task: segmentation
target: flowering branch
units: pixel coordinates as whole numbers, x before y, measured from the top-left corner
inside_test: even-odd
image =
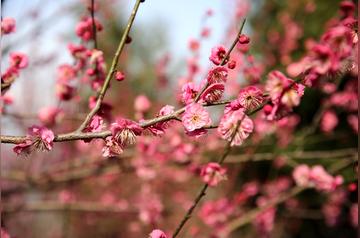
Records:
[[[193,212],[196,207],[201,200],[206,194],[207,188],[208,190],[209,184],[207,183],[206,182],[200,190],[198,194],[190,208],[188,210],[178,226],[175,230],[171,238],[175,238],[179,233],[188,220],[190,219]],[[223,154],[219,160],[218,161],[218,165],[222,165],[224,161],[230,152],[232,143],[236,135],[236,133],[239,127],[242,119],[240,120],[239,120],[237,124],[233,134],[230,140],[230,141],[227,142],[226,147]]]
[[[95,19],[95,0],[91,0],[90,13],[91,13],[92,23],[93,37],[94,47],[95,49],[99,48],[97,46],[97,37],[96,35],[97,33]]]
[[[104,139],[112,134],[110,130],[100,132],[83,132],[77,131],[63,134],[55,135],[54,142],[61,142],[78,140],[89,139],[94,139],[99,138]],[[139,123],[142,128],[146,128],[155,124],[175,119],[182,113],[185,111],[185,106],[172,113],[167,115],[161,116]],[[26,136],[17,136],[1,135],[0,137],[1,143],[17,144],[26,140]],[[204,103],[203,106],[214,106],[227,104],[231,102],[231,100],[223,100],[225,101],[220,101],[212,103]]]
[[[142,0],[137,0],[135,4],[131,14],[128,21],[127,25],[120,41],[114,57],[112,61],[112,63],[104,83],[98,96],[96,103],[94,107],[89,113],[86,117],[84,121],[77,130],[77,132],[81,132],[88,124],[92,118],[98,111],[105,96],[107,90],[109,86],[111,80],[113,76],[116,72],[116,66],[117,68],[119,58],[121,54],[126,43],[127,38],[133,23],[139,7]]]
[[[222,67],[227,62],[230,55],[233,50],[238,42],[239,38],[241,34],[246,21],[246,19],[245,17],[241,24],[240,28],[237,35],[229,49],[226,53],[220,64]],[[200,92],[196,95],[195,100],[195,102],[197,102],[199,101],[201,96],[205,91],[209,85],[209,84],[207,81],[206,83]]]
[[[296,186],[289,191],[281,194],[275,198],[271,200],[264,205],[256,209],[254,209],[248,212],[239,218],[235,219],[226,225],[222,232],[222,236],[220,237],[227,237],[230,233],[234,231],[238,228],[242,226],[247,224],[256,218],[257,216],[265,211],[270,208],[276,206],[297,195],[303,191],[307,189],[307,187],[304,187]],[[329,172],[334,173],[335,173],[345,168],[353,163],[352,161],[342,160],[334,164],[329,168]]]

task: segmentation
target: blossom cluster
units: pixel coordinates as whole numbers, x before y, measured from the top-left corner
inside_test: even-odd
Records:
[[[295,168],[293,172],[293,176],[295,181],[298,186],[307,187],[313,187],[320,191],[329,192],[334,191],[337,187],[343,183],[343,179],[341,175],[335,176],[335,177],[326,172],[326,171],[322,166],[318,165],[311,167],[307,165],[300,165]]]

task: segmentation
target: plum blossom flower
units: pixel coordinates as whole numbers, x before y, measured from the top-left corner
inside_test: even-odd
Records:
[[[212,103],[217,101],[220,100],[223,95],[225,88],[224,84],[222,83],[215,83],[213,84],[212,84],[208,87],[206,89],[202,94],[201,97],[201,99],[208,103]]]
[[[275,207],[271,207],[267,209],[266,209],[258,215],[256,217],[253,221],[253,224],[260,236],[261,237],[269,237],[270,232],[273,231],[276,212],[276,208]],[[260,207],[265,206],[267,202],[267,198],[263,197],[261,197],[257,199],[257,205]]]
[[[226,55],[227,50],[226,49],[224,46],[220,45],[219,46],[213,47],[211,51],[211,54],[209,58],[215,65],[220,65],[220,64]]]
[[[93,22],[91,17],[85,17],[78,23],[75,30],[77,35],[83,40],[86,41],[88,41],[93,38],[93,30],[92,26]],[[95,20],[95,26],[97,31],[101,31],[103,28],[103,27],[100,22],[96,19]]]
[[[144,95],[140,95],[135,98],[134,105],[135,110],[139,112],[145,112],[149,110],[151,106],[151,103],[149,99]]]
[[[203,106],[197,103],[193,103],[186,106],[185,111],[182,118],[182,122],[186,130],[190,132],[194,131],[203,127],[211,124],[211,119],[208,112]]]
[[[238,42],[241,44],[249,44],[250,43],[250,39],[247,35],[243,34],[242,33],[239,37]]]
[[[213,84],[214,83],[224,83],[227,81],[228,71],[226,67],[220,66],[219,66],[212,68],[208,73],[207,77],[207,81],[209,85]]]
[[[358,116],[356,115],[350,115],[347,117],[347,121],[348,123],[351,127],[355,133],[358,133],[359,129],[358,128],[359,125],[358,120]]]
[[[103,129],[104,125],[104,122],[102,117],[98,115],[94,115],[91,119],[90,123],[88,124],[84,130],[84,132],[99,132]]]
[[[186,105],[192,103],[194,100],[199,90],[199,87],[193,83],[191,82],[187,83],[182,86],[182,102],[186,104]]]
[[[48,126],[52,126],[53,125],[57,122],[62,119],[63,115],[64,115],[62,110],[56,107],[49,106],[51,107],[45,107],[39,110],[38,117],[40,121],[44,124]]]
[[[67,64],[63,64],[59,66],[57,70],[57,81],[60,82],[67,83],[74,79],[76,76],[76,69],[71,65]]]
[[[58,82],[55,89],[57,97],[61,100],[67,101],[68,100],[72,99],[75,93],[75,89],[74,87],[67,84],[66,83]]]
[[[31,153],[32,149],[35,148],[41,151],[49,151],[52,149],[53,145],[53,141],[55,137],[53,132],[45,127],[39,126],[34,125],[28,129],[28,134],[24,142],[21,143],[16,145],[13,149],[14,152],[18,155],[23,153],[27,154]]]
[[[169,121],[165,121],[163,122],[159,122],[146,128],[148,130],[154,135],[157,136],[163,135],[166,128],[167,130],[169,123]],[[166,105],[165,106],[161,108],[157,116],[163,116],[171,114],[174,112],[174,106]],[[141,122],[145,121],[143,120],[144,121],[139,121]]]
[[[334,130],[338,123],[338,118],[336,114],[333,110],[326,110],[323,115],[320,123],[320,127],[323,132],[328,133]]]
[[[339,175],[335,177],[326,172],[324,168],[320,165],[316,165],[311,168],[309,166],[305,165],[298,165],[293,172],[293,177],[295,181],[298,186],[307,187],[314,187],[318,190],[320,191],[329,192],[334,191],[337,187],[343,183],[343,178]]]
[[[10,63],[11,67],[13,67],[17,69],[22,69],[27,67],[28,65],[28,58],[25,54],[18,52],[14,52],[10,53]]]
[[[102,150],[102,153],[103,157],[114,157],[118,156],[123,153],[123,147],[113,138],[115,137],[110,136],[105,138],[105,145]]]
[[[11,237],[7,231],[2,227],[0,229],[0,237],[5,238],[11,238]]]
[[[230,69],[234,69],[236,66],[237,62],[234,60],[230,60],[227,65],[228,68]]]
[[[133,121],[126,119],[122,118],[118,118],[115,122],[111,124],[111,129],[110,127],[113,136],[118,144],[123,147],[126,147],[127,145],[131,145],[136,143],[136,136],[142,135],[141,134],[143,130],[143,128],[137,123]]]
[[[267,82],[266,83],[265,88],[269,95],[270,96],[272,105],[270,105],[264,111],[268,120],[280,119],[289,112],[292,111],[292,108],[300,104],[300,100],[303,95],[305,87],[302,84],[296,83],[291,79],[287,78],[285,75],[278,71],[273,71],[269,73]]]
[[[118,81],[123,81],[125,78],[125,74],[122,72],[121,71],[117,71],[115,74],[115,79]]]
[[[230,111],[224,114],[219,124],[218,131],[218,132],[222,138],[228,141],[231,141],[231,146],[237,145],[241,145],[246,138],[252,133],[254,127],[253,122],[245,113],[243,108],[241,108],[235,111]],[[239,126],[237,126],[238,124],[239,122]]]
[[[209,185],[210,186],[215,186],[221,181],[226,179],[226,169],[221,167],[218,163],[211,162],[201,168],[200,175],[203,181]]]
[[[161,230],[157,229],[153,230],[149,235],[149,238],[167,238],[166,234]]]
[[[293,177],[297,185],[300,186],[304,187],[309,186],[310,182],[310,174],[311,170],[309,166],[304,164],[296,167],[293,172]]]
[[[227,222],[229,218],[234,212],[235,207],[234,207],[233,203],[226,198],[221,198],[221,199],[213,201],[208,201],[204,203],[199,212],[200,217],[204,223],[215,228],[217,228],[221,229],[226,222]]]
[[[257,87],[253,86],[250,86],[240,90],[238,98],[239,102],[239,104],[247,110],[253,110],[259,107],[263,102],[263,100],[264,100],[262,91]]]
[[[2,34],[8,34],[12,33],[16,31],[16,22],[14,18],[8,17],[6,17],[1,20],[1,30]]]
[[[190,50],[194,52],[198,51],[198,50],[200,46],[200,42],[198,40],[194,39],[190,39],[188,43],[188,46]]]

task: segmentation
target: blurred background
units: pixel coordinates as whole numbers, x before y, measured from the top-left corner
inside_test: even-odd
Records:
[[[185,137],[180,125],[176,125],[162,138],[142,137],[135,147],[125,151],[121,158],[104,159],[101,155],[102,141],[57,143],[53,151],[46,153],[34,153],[25,158],[16,156],[12,149],[13,145],[1,145],[2,206],[1,226],[13,237],[145,237],[155,228],[161,228],[170,234],[195,196],[200,181],[195,174],[199,164],[216,159],[223,149],[223,143],[214,134],[198,140]],[[132,41],[126,48],[120,59],[118,68],[125,72],[126,80],[122,82],[113,82],[105,100],[112,108],[112,115],[107,118],[108,124],[116,115],[139,120],[139,114],[134,103],[140,94],[150,100],[152,106],[141,116],[152,119],[164,104],[179,105],[179,93],[183,82],[189,79],[191,67],[196,67],[196,74],[190,77],[195,82],[201,82],[210,66],[209,59],[211,48],[219,44],[230,45],[243,17],[248,17],[244,32],[250,36],[251,43],[246,55],[238,61],[240,69],[233,77],[227,97],[235,96],[242,86],[257,77],[262,82],[269,71],[276,69],[285,72],[288,65],[301,59],[306,53],[306,44],[313,40],[318,41],[332,20],[339,16],[339,0],[267,0],[171,0],[146,0],[140,7],[130,34]],[[318,88],[307,90],[300,106],[295,109],[294,120],[276,124],[273,128],[257,132],[248,143],[233,152],[231,159],[242,158],[247,154],[272,154],[266,161],[234,163],[230,165],[229,180],[209,193],[206,200],[219,202],[207,214],[204,207],[190,221],[182,237],[216,237],[214,231],[230,220],[257,206],[253,199],[245,205],[228,205],[230,200],[236,199],[251,181],[260,189],[281,192],[292,186],[291,173],[294,165],[301,163],[295,159],[286,162],[282,159],[302,147],[302,151],[321,151],[322,155],[315,154],[305,163],[320,164],[328,167],[345,166],[341,173],[345,179],[344,187],[332,195],[325,196],[311,190],[289,200],[287,204],[278,208],[276,218],[264,219],[273,225],[263,233],[254,224],[236,230],[232,237],[355,237],[357,224],[352,223],[350,208],[357,203],[356,172],[354,161],[357,145],[357,131],[347,123],[349,115],[358,115],[351,111],[337,111],[339,124],[328,134],[312,122],[326,97]],[[87,0],[2,0],[2,16],[16,19],[16,32],[2,37],[2,73],[8,66],[9,53],[16,51],[28,54],[29,64],[2,99],[1,135],[24,135],[31,125],[44,123],[39,117],[41,109],[58,106],[64,112],[50,128],[56,133],[68,132],[76,128],[88,111],[88,97],[94,94],[93,90],[79,80],[76,84],[78,95],[69,101],[61,101],[56,95],[56,81],[59,65],[73,63],[74,59],[67,48],[69,44],[84,44],[91,48],[91,43],[82,42],[75,32],[75,27],[83,17],[90,16]],[[97,33],[98,49],[103,50],[105,61],[109,67],[134,2],[122,0],[97,0],[96,16],[105,29]],[[340,91],[357,75],[357,69],[341,75]],[[336,160],[344,159],[348,164],[335,165]],[[214,115],[219,115],[223,108],[211,110]],[[339,151],[340,155],[332,157],[332,149]],[[200,45],[194,54],[194,40]],[[335,199],[342,200],[341,204],[333,204]],[[216,223],[205,219],[212,216]],[[266,223],[259,226],[267,227]]]

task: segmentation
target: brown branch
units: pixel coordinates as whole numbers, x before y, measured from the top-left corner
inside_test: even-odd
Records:
[[[55,142],[61,142],[78,140],[102,138],[103,139],[112,135],[110,130],[99,132],[77,132],[77,131],[69,133],[56,135],[54,141]],[[171,114],[154,118],[140,123],[140,126],[144,128],[154,125],[160,122],[163,122],[175,119],[182,113],[185,111],[185,107],[183,107]],[[16,144],[21,143],[26,140],[26,136],[18,136],[4,135],[0,136],[1,143]],[[203,104],[203,106],[214,106],[228,104],[232,100],[225,100],[217,102],[211,104],[207,103]]]
[[[92,20],[92,24],[93,38],[94,47],[95,49],[99,48],[97,46],[97,33],[95,21],[95,0],[91,0],[90,12]]]

